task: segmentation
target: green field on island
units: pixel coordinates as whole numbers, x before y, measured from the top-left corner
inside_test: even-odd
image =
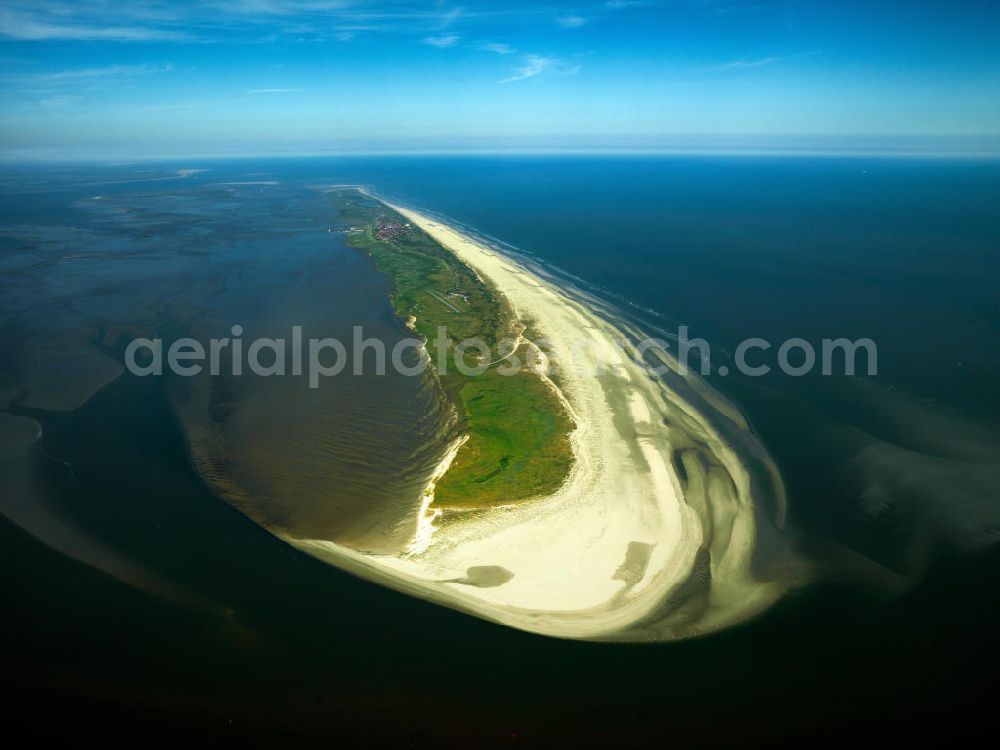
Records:
[[[444,508],[484,508],[555,492],[567,475],[573,460],[568,435],[575,425],[558,398],[540,377],[526,368],[510,376],[498,371],[509,348],[498,352],[498,342],[516,338],[519,327],[504,299],[453,254],[383,204],[353,189],[331,192],[331,198],[340,222],[351,227],[347,244],[370,253],[379,268],[393,280],[392,304],[396,314],[405,319],[416,318],[411,327],[428,342],[435,340],[439,327],[446,327],[449,340],[447,373],[437,375],[444,389],[459,411],[463,434],[470,436],[435,490],[435,505]],[[464,375],[453,365],[456,343],[473,338],[480,339],[491,348],[490,367],[478,375]],[[522,363],[530,359],[525,344],[513,353]],[[464,358],[470,368],[480,364],[471,348]]]

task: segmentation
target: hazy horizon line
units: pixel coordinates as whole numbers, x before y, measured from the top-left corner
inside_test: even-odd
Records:
[[[925,139],[893,146],[882,143],[845,143],[824,145],[815,142],[784,145],[766,144],[725,144],[645,146],[527,146],[521,145],[482,147],[381,147],[330,149],[250,149],[242,151],[226,151],[195,149],[154,153],[91,150],[85,153],[48,149],[11,149],[0,152],[0,163],[59,163],[156,162],[198,159],[211,160],[244,159],[393,157],[480,156],[674,156],[797,157],[983,159],[1000,158],[1000,138],[991,135]]]

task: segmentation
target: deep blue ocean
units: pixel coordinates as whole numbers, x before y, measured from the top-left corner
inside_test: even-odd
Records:
[[[107,544],[190,592],[200,601],[150,596],[40,544],[13,523],[0,523],[6,613],[0,634],[15,656],[8,680],[10,712],[35,716],[57,706],[62,720],[87,723],[114,711],[124,731],[153,721],[251,741],[283,735],[372,738],[389,746],[436,747],[607,743],[719,747],[757,741],[780,746],[817,741],[848,741],[847,726],[881,739],[929,726],[962,729],[993,715],[1000,595],[1000,163],[988,160],[717,156],[410,156],[182,161],[156,164],[7,166],[0,171],[1,390],[10,403],[35,331],[71,320],[85,308],[125,326],[121,305],[140,306],[149,269],[163,268],[156,292],[177,298],[175,318],[198,315],[195,293],[276,288],[310,273],[355,305],[363,298],[372,321],[386,319],[385,284],[336,282],[323,250],[236,235],[249,220],[236,203],[191,204],[199,187],[230,181],[278,182],[283,190],[335,183],[362,183],[384,197],[440,215],[514,248],[621,307],[652,333],[670,336],[682,325],[712,346],[711,384],[738,405],[775,459],[788,490],[788,525],[814,581],[747,626],[694,641],[639,648],[556,641],[509,630],[372,586],[291,550],[221,502],[193,470],[180,428],[157,385],[129,377],[113,382],[75,412],[18,407],[46,424],[44,451],[28,457],[45,492]],[[744,376],[731,367],[739,342],[752,337],[769,341],[870,338],[877,346],[877,373]],[[130,200],[159,212],[130,243],[187,242],[173,258],[158,244],[156,267],[112,239],[113,215],[79,208],[99,193],[128,216]],[[215,237],[198,247],[195,215],[224,212],[234,228],[231,246]],[[326,225],[321,202],[305,200],[267,220]],[[181,179],[161,179],[180,169],[206,169]],[[58,265],[71,238],[74,264]],[[353,259],[350,273],[371,274]],[[232,256],[254,246],[253,259]]]

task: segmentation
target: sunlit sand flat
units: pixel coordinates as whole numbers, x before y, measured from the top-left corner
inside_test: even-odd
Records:
[[[558,491],[549,496],[481,511],[434,510],[431,485],[416,520],[413,542],[397,555],[369,555],[328,540],[286,537],[290,543],[334,564],[403,591],[510,626],[547,635],[580,639],[663,640],[694,636],[744,620],[772,604],[788,586],[788,567],[779,531],[783,501],[778,473],[736,410],[700,382],[674,375],[673,382],[650,375],[647,364],[620,341],[635,340],[638,333],[615,325],[572,293],[508,254],[416,210],[391,206],[453,253],[508,299],[516,314],[543,338],[556,375],[554,383],[577,425],[571,436],[575,465]],[[446,472],[456,445],[445,456],[434,480]],[[662,350],[656,354],[669,363],[671,357]]]

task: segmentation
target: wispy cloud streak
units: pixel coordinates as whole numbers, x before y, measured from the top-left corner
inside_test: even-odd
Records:
[[[743,58],[725,63],[716,67],[717,70],[726,70],[756,68],[763,67],[777,62],[780,58],[771,56],[760,58]]]
[[[517,69],[509,76],[501,80],[500,83],[511,83],[531,78],[545,74],[551,74],[563,77],[575,74],[580,70],[580,65],[567,65],[557,58],[551,56],[529,55],[526,59],[524,65]]]
[[[92,41],[139,41],[170,40],[179,41],[189,37],[185,34],[177,31],[150,27],[109,25],[105,26],[89,25],[80,25],[69,23],[52,23],[27,14],[6,10],[0,10],[0,37],[26,41],[67,40]]]
[[[144,64],[142,65],[118,65],[95,68],[88,68],[39,73],[13,74],[3,77],[4,81],[30,85],[46,85],[76,84],[107,79],[142,76],[169,72],[173,67],[168,64],[160,65]]]
[[[588,21],[588,19],[577,15],[568,15],[564,16],[560,16],[555,20],[560,27],[570,29],[583,27]]]
[[[425,37],[421,41],[423,44],[439,48],[447,48],[452,47],[459,41],[460,37],[457,35],[451,34],[453,35],[442,35]]]
[[[478,45],[478,49],[501,55],[507,55],[516,52],[515,48],[508,44],[491,42],[483,42]]]

